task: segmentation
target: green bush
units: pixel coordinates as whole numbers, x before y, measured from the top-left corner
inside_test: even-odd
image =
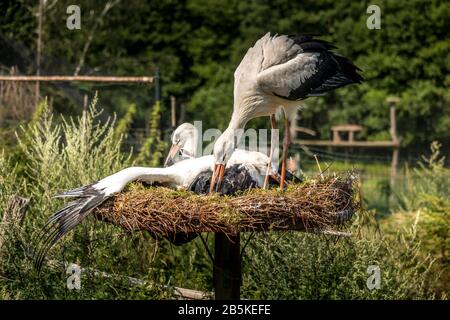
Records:
[[[434,297],[426,284],[432,276],[428,272],[431,261],[415,258],[419,248],[412,235],[414,230],[410,230],[405,234],[398,234],[399,241],[385,241],[375,227],[365,228],[361,219],[357,219],[350,229],[352,237],[339,239],[327,236],[289,232],[282,234],[271,233],[258,236],[257,240],[249,246],[246,261],[246,272],[244,278],[244,295],[254,298],[273,299],[426,299]],[[368,270],[369,266],[379,266],[381,278],[380,288],[369,290],[366,283],[371,274]],[[377,224],[371,217],[372,223]]]
[[[416,241],[421,243],[419,253],[422,259],[430,256],[434,261],[431,271],[439,277],[439,281],[433,284],[435,291],[439,294],[450,294],[450,259],[449,255],[450,249],[450,202],[449,198],[450,184],[450,170],[444,167],[444,158],[440,152],[441,145],[434,141],[431,145],[431,156],[422,158],[418,168],[407,174],[406,190],[398,195],[401,203],[400,209],[382,222],[388,237],[400,230],[414,225],[416,229]]]
[[[116,132],[114,119],[101,124],[98,118],[100,113],[95,106],[98,100],[94,99],[90,109],[77,119],[62,119],[62,124],[56,124],[49,112],[43,112],[39,118],[23,128],[18,134],[22,157],[21,162],[13,164],[4,153],[0,153],[0,207],[2,214],[10,195],[18,194],[31,200],[23,225],[7,232],[0,262],[0,298],[23,299],[74,299],[159,298],[164,297],[169,290],[162,287],[153,274],[146,275],[153,258],[152,249],[154,242],[144,234],[125,235],[122,230],[99,223],[93,219],[89,219],[57,245],[49,254],[49,262],[39,275],[33,266],[32,255],[37,240],[35,236],[50,215],[62,206],[62,201],[53,199],[53,195],[60,191],[87,184],[113,173],[130,164],[130,156],[120,152],[121,134]],[[66,284],[67,277],[65,265],[68,262],[75,262],[86,268],[99,268],[110,275],[105,277],[90,273],[83,274],[82,291],[68,291]],[[130,288],[129,280],[121,275],[138,276],[147,281],[148,285]],[[24,167],[22,174],[18,175],[15,168],[18,164]]]

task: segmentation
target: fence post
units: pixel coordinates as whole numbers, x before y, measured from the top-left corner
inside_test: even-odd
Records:
[[[23,198],[19,196],[15,195],[10,197],[3,215],[3,217],[0,223],[0,252],[1,252],[6,240],[8,232],[21,225],[24,218],[27,206],[29,202],[29,199]]]
[[[387,101],[390,107],[390,130],[391,138],[394,143],[398,144],[399,142],[397,134],[396,109],[395,105],[400,102],[400,98],[396,97],[387,97]],[[397,145],[393,147],[393,148],[390,177],[390,184],[391,188],[394,186],[396,178],[399,159],[399,146]]]
[[[180,104],[180,114],[178,119],[179,123],[178,121],[179,124],[184,123],[186,115],[186,103],[187,102],[183,101]]]
[[[240,243],[240,234],[228,237],[223,233],[215,233],[215,245],[213,275],[215,300],[240,300],[241,270]]]
[[[160,71],[159,67],[156,67],[154,82],[155,80],[155,100],[156,102],[160,102],[161,98],[161,86],[160,75]]]
[[[36,75],[40,77],[41,65],[41,60],[42,44],[43,22],[44,16],[43,18],[44,10],[44,0],[39,0],[38,9],[38,16],[37,14],[38,20],[37,36],[36,53]],[[39,104],[40,90],[40,83],[38,80],[35,84],[35,105],[37,108],[38,102]]]
[[[175,128],[177,123],[176,120],[176,100],[175,96],[171,95],[170,97],[171,103],[171,124],[172,128]]]

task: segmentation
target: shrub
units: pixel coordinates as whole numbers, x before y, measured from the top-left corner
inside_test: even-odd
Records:
[[[432,293],[427,289],[426,282],[430,276],[428,272],[431,261],[417,259],[416,255],[420,247],[412,235],[415,231],[411,229],[405,234],[398,234],[398,241],[386,241],[376,229],[376,221],[363,212],[350,229],[352,237],[338,239],[333,237],[291,232],[284,234],[259,234],[256,241],[250,245],[246,257],[246,270],[244,281],[244,291],[246,296],[267,299],[414,299],[433,298]],[[376,266],[380,268],[381,282],[380,289],[368,289],[367,284],[370,273],[369,266]],[[368,227],[361,222],[368,219],[373,225]]]
[[[423,260],[430,256],[434,261],[432,268],[432,273],[439,277],[439,281],[430,284],[435,292],[448,295],[450,291],[450,260],[449,256],[450,246],[450,202],[449,198],[450,184],[450,170],[444,167],[444,158],[440,153],[441,144],[434,141],[431,145],[431,156],[422,158],[419,164],[419,168],[408,174],[408,179],[406,185],[406,190],[399,195],[401,206],[398,211],[382,222],[388,237],[392,237],[399,230],[414,226],[416,233],[416,241],[420,243],[418,254]]]
[[[37,299],[43,298],[47,299],[136,298],[163,298],[168,290],[157,285],[149,286],[130,287],[128,278],[120,275],[139,275],[150,284],[154,283],[158,284],[152,274],[148,275],[148,267],[152,262],[153,256],[148,248],[152,248],[154,242],[143,234],[125,235],[123,231],[90,219],[84,223],[55,247],[49,256],[52,266],[45,267],[39,275],[33,267],[32,254],[36,240],[35,236],[48,218],[63,202],[51,198],[56,192],[93,182],[130,164],[130,156],[120,152],[122,128],[120,133],[115,132],[115,123],[113,118],[102,124],[98,119],[100,113],[96,108],[97,99],[94,99],[90,108],[76,119],[63,118],[61,123],[56,123],[44,104],[44,111],[34,120],[22,128],[18,135],[21,157],[19,162],[13,163],[4,153],[0,153],[0,208],[2,213],[9,196],[18,194],[31,200],[24,223],[20,228],[9,230],[0,261],[0,293],[2,298]],[[83,274],[82,291],[69,291],[66,286],[67,276],[64,262],[75,262],[87,268],[100,268],[108,273],[109,277],[101,277],[97,272]],[[22,174],[17,174],[15,166],[23,166]]]

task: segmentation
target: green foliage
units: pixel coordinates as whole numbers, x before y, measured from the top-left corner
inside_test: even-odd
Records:
[[[119,140],[123,137],[125,137],[129,130],[131,126],[133,121],[133,117],[135,116],[137,110],[135,105],[136,104],[133,103],[129,104],[126,110],[127,110],[124,116],[119,120],[117,125],[115,129],[115,139]]]
[[[0,153],[0,216],[2,216],[3,211],[5,208],[6,203],[8,198],[13,195],[16,190],[17,186],[17,167],[5,154],[4,149]]]
[[[23,152],[23,173],[18,175],[12,162],[2,152],[0,159],[0,180],[2,184],[0,196],[0,208],[2,213],[9,195],[18,194],[31,200],[24,223],[21,227],[9,230],[0,261],[0,298],[29,299],[68,299],[161,298],[166,296],[170,290],[163,287],[163,278],[147,271],[153,260],[153,256],[148,249],[153,243],[146,234],[137,234],[125,237],[122,231],[89,219],[57,245],[48,257],[54,262],[47,264],[39,276],[33,266],[32,254],[39,239],[36,235],[48,218],[63,202],[51,198],[56,192],[90,183],[114,172],[129,164],[129,156],[120,151],[121,140],[114,137],[114,120],[108,120],[106,124],[99,123],[98,118],[100,113],[95,106],[97,102],[95,98],[90,108],[77,119],[63,119],[61,124],[55,123],[52,115],[44,111],[41,117],[27,126],[18,134]],[[65,262],[74,262],[80,264],[85,268],[95,269],[99,267],[110,275],[107,279],[93,272],[82,275],[82,291],[69,291],[66,286]],[[131,288],[128,279],[122,275],[135,276],[138,271],[140,277],[147,284]]]
[[[404,238],[399,242],[383,240],[374,227],[365,227],[361,222],[369,219],[369,223],[376,226],[373,217],[368,216],[363,219],[358,219],[351,229],[352,237],[343,239],[292,232],[284,234],[274,234],[260,235],[248,248],[245,263],[244,291],[246,296],[262,299],[428,299],[434,297],[426,285],[426,280],[431,276],[427,273],[431,261],[417,259],[416,255],[419,249],[418,243],[407,233],[397,235]],[[368,290],[367,280],[371,274],[367,272],[369,266],[379,266],[381,274],[381,289]]]
[[[399,194],[399,197],[402,202],[400,207],[404,210],[408,210],[412,211],[431,206],[433,207],[431,198],[440,199],[445,202],[450,191],[450,170],[444,166],[445,157],[441,153],[441,144],[435,140],[431,145],[430,149],[431,153],[429,157],[423,156],[421,160],[418,164],[418,168],[415,168],[412,173],[408,170],[406,177],[408,178],[407,187],[404,192]]]
[[[162,160],[164,156],[163,152],[164,152],[166,148],[166,144],[161,138],[160,124],[161,108],[160,102],[157,102],[153,107],[149,125],[149,135],[146,139],[142,145],[139,153],[136,158],[136,162],[139,163],[150,164],[148,165],[152,167],[156,167],[160,165]]]
[[[399,195],[401,202],[401,208],[400,212],[394,214],[383,222],[389,232],[392,233],[396,230],[412,225],[416,226],[416,235],[417,239],[421,244],[421,249],[418,253],[424,257],[429,256],[436,260],[433,266],[433,272],[440,275],[440,281],[436,286],[435,291],[450,294],[450,260],[449,256],[450,248],[450,202],[448,197],[450,189],[450,173],[449,169],[444,167],[444,163],[445,157],[442,156],[440,151],[441,145],[437,142],[431,143],[431,153],[429,157],[423,156],[418,169],[414,170],[414,174],[409,174],[406,190]]]

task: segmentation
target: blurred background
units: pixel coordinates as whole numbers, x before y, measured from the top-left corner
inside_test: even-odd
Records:
[[[132,162],[142,165],[160,166],[169,147],[170,135],[176,126],[186,121],[203,120],[203,128],[225,129],[231,116],[233,99],[233,73],[248,48],[265,33],[294,34],[299,33],[314,34],[337,45],[336,52],[352,59],[361,70],[365,80],[362,84],[345,87],[322,97],[307,99],[292,128],[296,138],[290,153],[292,170],[314,177],[320,171],[336,172],[357,171],[361,176],[363,201],[368,212],[393,233],[414,226],[418,212],[430,215],[430,224],[421,241],[425,243],[424,258],[431,254],[440,266],[431,273],[442,277],[435,283],[423,277],[424,297],[440,297],[449,290],[448,251],[449,247],[448,156],[450,149],[450,38],[450,2],[434,0],[382,0],[378,1],[288,0],[255,1],[189,0],[128,1],[120,0],[77,0],[76,4],[81,10],[80,29],[70,30],[66,24],[71,13],[66,10],[74,1],[56,0],[17,0],[0,2],[0,76],[137,76],[155,77],[151,83],[0,81],[0,150],[3,149],[2,208],[11,194],[34,195],[34,211],[46,218],[55,207],[43,194],[89,182]],[[84,176],[61,183],[60,176],[46,173],[57,169],[42,168],[44,159],[53,165],[58,161],[66,165],[58,148],[71,126],[81,130],[81,123],[70,119],[90,119],[93,125],[98,121],[107,128],[115,116],[114,130],[120,149],[102,169],[87,168]],[[156,262],[149,256],[163,282],[173,278],[192,287],[207,289],[207,262],[194,262],[192,246],[175,250],[166,244],[167,257]],[[379,296],[358,295],[357,288],[350,293],[338,286],[330,291],[299,290],[299,286],[278,292],[275,285],[284,281],[278,279],[258,287],[250,277],[244,286],[247,294],[255,298],[268,297],[277,292],[280,297],[301,298],[376,298],[415,297],[412,291],[423,292],[414,284],[400,292],[385,292]],[[47,288],[33,289],[30,297],[77,297],[53,289],[50,283]],[[372,3],[380,8],[380,29],[370,29],[366,21],[374,13],[366,11]],[[15,293],[24,290],[23,284],[5,281],[4,297],[15,298]],[[113,293],[94,288],[90,297],[118,298]],[[253,260],[263,264],[265,252],[253,247]],[[252,120],[249,127],[268,128],[268,119]],[[104,110],[100,114],[88,112],[96,95],[98,99],[96,110]],[[314,241],[306,236],[296,241],[312,247]],[[349,274],[347,267],[336,264],[335,273]],[[100,156],[86,155],[78,159],[102,161]],[[311,287],[323,285],[328,288],[333,281],[324,283],[311,280]],[[422,275],[429,268],[421,264],[414,270]],[[289,257],[293,260],[308,259],[301,253]],[[405,283],[411,280],[397,278],[391,283]],[[272,242],[265,238],[259,240],[262,247]],[[179,270],[193,270],[194,277]],[[122,252],[124,261],[134,260]],[[91,252],[79,253],[86,260]],[[292,239],[284,245],[296,247]],[[140,277],[150,271],[142,267]],[[93,145],[102,145],[102,141],[94,139]],[[105,149],[117,144],[111,140]],[[273,262],[272,269],[284,263]],[[139,238],[126,241],[151,241]],[[306,287],[309,279],[301,278]],[[187,260],[173,262],[176,257]],[[323,259],[335,256],[335,251]],[[151,292],[161,298],[160,292]],[[52,132],[59,127],[62,132]],[[47,178],[47,185],[40,185]]]

